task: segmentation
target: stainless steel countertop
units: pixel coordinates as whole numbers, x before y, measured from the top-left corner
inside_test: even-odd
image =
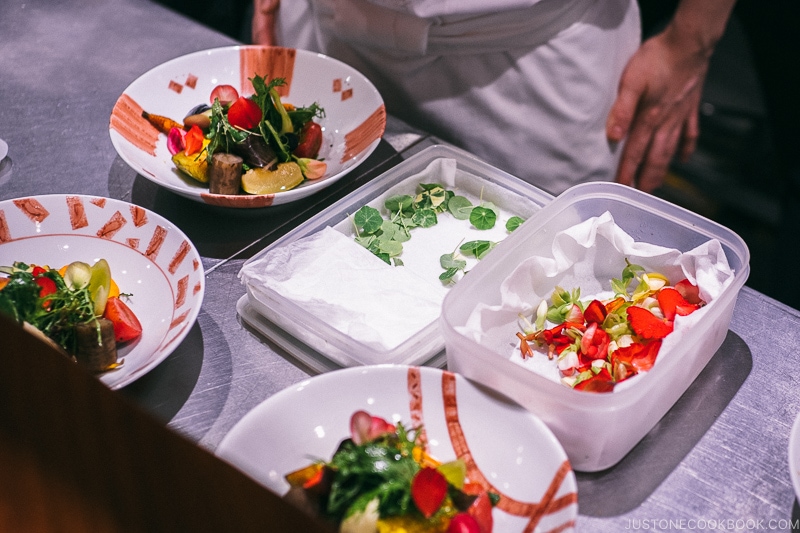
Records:
[[[212,450],[247,411],[273,394],[308,377],[309,372],[269,341],[243,324],[236,311],[237,300],[246,292],[236,276],[244,260],[305,218],[436,140],[391,119],[384,140],[368,161],[340,185],[289,207],[252,211],[212,208],[177,196],[140,177],[117,156],[107,131],[112,105],[129,83],[154,66],[189,52],[239,43],[147,0],[4,0],[0,5],[0,137],[8,142],[10,162],[0,168],[0,199],[67,192],[112,197],[142,205],[173,221],[190,237],[200,251],[207,277],[206,295],[197,323],[177,350],[153,371],[119,392],[200,446]],[[800,515],[789,476],[787,451],[791,425],[800,407],[800,367],[796,348],[800,343],[800,312],[746,287],[740,293],[726,341],[696,382],[645,439],[615,468],[596,474],[579,474],[579,531],[604,532],[643,529],[662,531],[789,530]]]

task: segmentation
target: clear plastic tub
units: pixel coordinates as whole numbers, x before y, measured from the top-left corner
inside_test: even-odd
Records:
[[[440,322],[445,341],[448,369],[502,392],[542,418],[561,442],[576,470],[593,472],[609,468],[621,460],[656,424],[691,384],[724,341],[738,293],[749,275],[749,251],[740,237],[727,228],[677,206],[631,188],[612,183],[588,183],[571,188],[546,206],[502,243],[446,295]],[[684,339],[668,353],[662,350],[654,367],[627,387],[618,387],[613,392],[597,393],[575,390],[520,366],[495,346],[480,344],[463,333],[471,313],[479,304],[496,305],[501,302],[500,285],[522,261],[532,256],[549,256],[554,234],[609,211],[617,224],[636,241],[658,245],[686,252],[711,239],[719,240],[734,277],[715,299],[707,305],[699,325],[683,331]]]
[[[443,352],[444,344],[438,321],[442,302],[447,291],[438,280],[440,255],[452,251],[462,237],[441,234],[445,225],[441,223],[433,228],[414,228],[410,242],[404,244],[403,260],[406,266],[389,266],[356,244],[351,254],[361,263],[372,261],[387,269],[408,269],[436,286],[432,288],[443,292],[435,307],[435,314],[422,328],[395,345],[383,347],[370,344],[332,324],[315,307],[319,302],[310,303],[287,297],[270,284],[268,268],[275,254],[283,253],[291,259],[292,247],[332,228],[353,241],[354,225],[349,217],[366,204],[381,210],[385,199],[396,194],[415,194],[419,173],[427,170],[431,164],[440,160],[454,160],[456,169],[455,182],[451,188],[459,194],[492,202],[511,215],[529,218],[554,197],[490,165],[459,149],[438,145],[421,151],[328,208],[273,243],[244,264],[239,275],[246,287],[249,308],[309,349],[309,358],[302,352],[294,356],[310,360],[323,356],[339,366],[351,366],[390,363],[403,364],[424,364]],[[347,292],[346,272],[340,269],[340,275],[321,269],[318,277],[341,292]],[[372,296],[364,293],[365,304],[388,297],[386,287],[381,287],[382,291]],[[425,265],[417,268],[405,256],[411,253],[413,243],[415,257],[425,258]],[[425,239],[438,239],[437,234],[454,243],[441,246],[439,241],[426,250]],[[410,316],[416,312],[413,307],[396,311]],[[506,238],[505,229],[501,238]],[[438,181],[430,178],[429,183]]]

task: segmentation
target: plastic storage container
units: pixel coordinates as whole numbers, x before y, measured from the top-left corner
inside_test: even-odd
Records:
[[[560,440],[576,470],[593,472],[609,468],[621,460],[655,425],[691,384],[724,341],[737,296],[749,273],[749,251],[740,237],[728,229],[689,211],[631,188],[612,183],[589,183],[573,187],[555,199],[504,241],[445,296],[440,323],[445,340],[448,369],[502,392],[541,418]],[[667,353],[662,349],[654,368],[625,387],[619,386],[612,392],[598,393],[575,390],[520,366],[498,348],[479,343],[462,333],[472,312],[478,304],[497,305],[501,302],[500,285],[522,261],[532,256],[550,256],[554,234],[609,211],[616,223],[636,241],[658,245],[686,252],[711,239],[719,240],[733,274],[732,280],[705,309],[705,315],[696,326],[683,331],[685,338]]]
[[[273,243],[244,264],[239,275],[247,289],[246,301],[240,301],[238,310],[245,321],[318,372],[340,367],[386,363],[409,364],[444,364],[444,340],[439,329],[438,319],[444,294],[436,305],[436,315],[420,330],[390,349],[376,348],[333,326],[309,304],[288,298],[257,279],[254,270],[267,255],[331,228],[353,240],[355,226],[349,217],[366,204],[381,210],[386,198],[396,194],[414,194],[419,180],[417,176],[434,162],[443,159],[455,161],[456,171],[454,187],[456,193],[492,202],[509,213],[527,219],[554,197],[539,189],[483,162],[460,149],[437,145],[421,151],[331,206]],[[438,263],[440,255],[452,251],[457,242],[443,247],[431,248],[434,269],[423,274],[425,278],[441,287],[438,277],[442,270]],[[359,261],[374,260],[389,269],[414,269],[403,257],[406,267],[389,266],[370,254],[366,260],[360,252],[368,253],[356,245]],[[416,242],[435,228],[414,228],[410,242]],[[327,283],[342,285],[342,280],[322,269],[319,276],[328,276]],[[435,175],[427,180],[436,184]]]

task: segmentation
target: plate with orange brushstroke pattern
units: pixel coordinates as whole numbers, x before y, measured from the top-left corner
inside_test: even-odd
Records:
[[[173,59],[153,68],[131,83],[116,102],[111,114],[109,129],[112,143],[121,158],[142,176],[175,193],[199,202],[234,208],[261,208],[296,201],[331,185],[360,165],[376,148],[385,129],[386,117],[383,99],[369,80],[347,64],[321,54],[291,48],[242,45],[200,51]],[[250,79],[257,75],[267,79],[284,78],[287,83],[279,88],[282,101],[299,106],[308,106],[315,102],[324,109],[324,117],[314,119],[321,125],[323,141],[319,156],[328,166],[323,178],[305,181],[293,189],[272,194],[257,195],[245,194],[231,195],[211,194],[207,186],[176,169],[167,146],[167,137],[142,117],[142,112],[167,117],[182,123],[189,111],[201,104],[209,104],[212,91],[219,85],[232,85],[243,97],[254,93]]]
[[[531,531],[574,531],[578,508],[577,482],[565,452],[552,433],[539,418],[497,392],[476,384],[457,374],[435,368],[398,365],[374,365],[341,369],[318,375],[289,387],[262,402],[242,418],[223,439],[216,451],[217,455],[274,492],[284,496],[290,487],[283,477],[317,459],[329,460],[342,440],[350,436],[350,418],[355,411],[363,410],[393,423],[401,422],[408,428],[424,428],[426,449],[433,458],[444,462],[460,458],[466,463],[468,479],[501,496],[492,513],[495,533]]]
[[[108,262],[113,279],[126,297],[125,301],[141,322],[142,336],[119,347],[118,357],[124,360],[120,367],[98,375],[98,379],[114,390],[123,387],[149,372],[173,352],[190,331],[196,320],[204,297],[205,276],[197,249],[181,230],[159,215],[146,209],[120,200],[82,195],[42,195],[8,200],[0,202],[0,264],[9,265],[16,261],[28,264],[45,265],[57,269],[74,261],[82,261],[91,265],[102,258]]]

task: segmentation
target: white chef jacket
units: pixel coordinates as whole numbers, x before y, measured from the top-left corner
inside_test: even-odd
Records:
[[[390,114],[467,150],[490,163],[555,195],[580,182],[613,179],[622,147],[609,144],[605,134],[605,122],[616,94],[622,70],[641,42],[637,0],[282,0],[277,19],[278,44],[319,51],[348,63],[368,77],[378,88]]]

